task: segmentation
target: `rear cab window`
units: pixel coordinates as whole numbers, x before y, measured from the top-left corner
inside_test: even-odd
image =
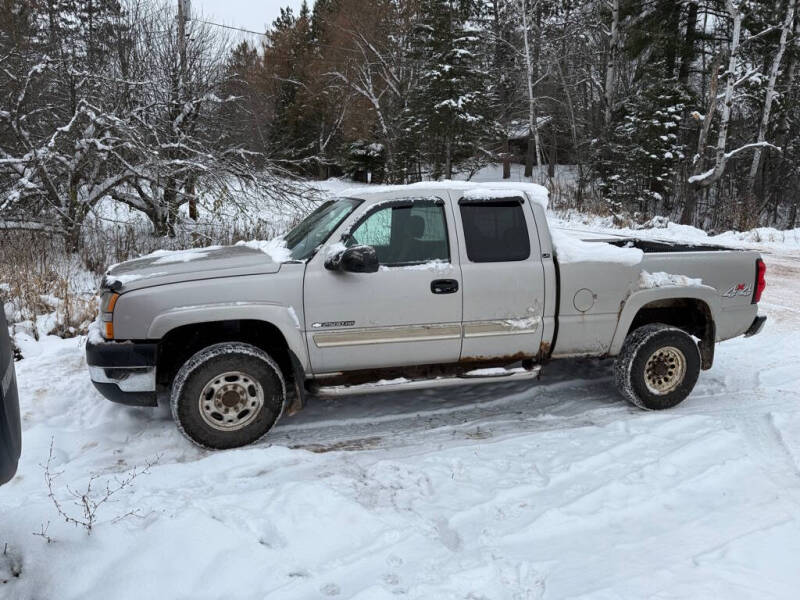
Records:
[[[529,258],[531,253],[530,238],[523,208],[523,199],[517,197],[484,199],[460,199],[459,203],[468,261],[480,263],[523,261]]]

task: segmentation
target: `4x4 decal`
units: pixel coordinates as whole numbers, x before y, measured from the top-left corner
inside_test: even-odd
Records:
[[[730,287],[727,291],[721,293],[722,297],[731,298],[738,296],[751,296],[753,292],[752,284],[740,283]]]

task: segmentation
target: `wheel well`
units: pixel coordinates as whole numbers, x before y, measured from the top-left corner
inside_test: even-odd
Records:
[[[254,320],[231,320],[191,324],[175,328],[165,334],[159,343],[157,363],[157,381],[160,386],[168,387],[179,369],[191,356],[203,348],[216,343],[236,341],[251,344],[268,352],[280,367],[286,380],[293,380],[293,370],[290,352],[285,337],[275,325],[264,321]]]
[[[630,326],[627,334],[644,325],[655,323],[661,323],[677,327],[698,338],[701,357],[701,364],[703,369],[712,368],[716,334],[714,321],[710,308],[704,301],[690,298],[675,298],[655,301],[645,305],[639,309]]]

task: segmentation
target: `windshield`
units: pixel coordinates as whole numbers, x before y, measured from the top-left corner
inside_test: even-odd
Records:
[[[287,248],[291,251],[292,260],[306,260],[312,256],[317,247],[325,242],[331,234],[352,212],[362,201],[357,199],[345,198],[335,201],[329,201],[324,203],[284,236]]]

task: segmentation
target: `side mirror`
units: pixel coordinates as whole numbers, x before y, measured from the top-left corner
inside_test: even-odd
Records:
[[[340,251],[328,258],[325,262],[325,268],[329,270],[350,272],[355,273],[373,273],[379,271],[379,263],[375,249],[371,246],[363,245],[358,245]]]

